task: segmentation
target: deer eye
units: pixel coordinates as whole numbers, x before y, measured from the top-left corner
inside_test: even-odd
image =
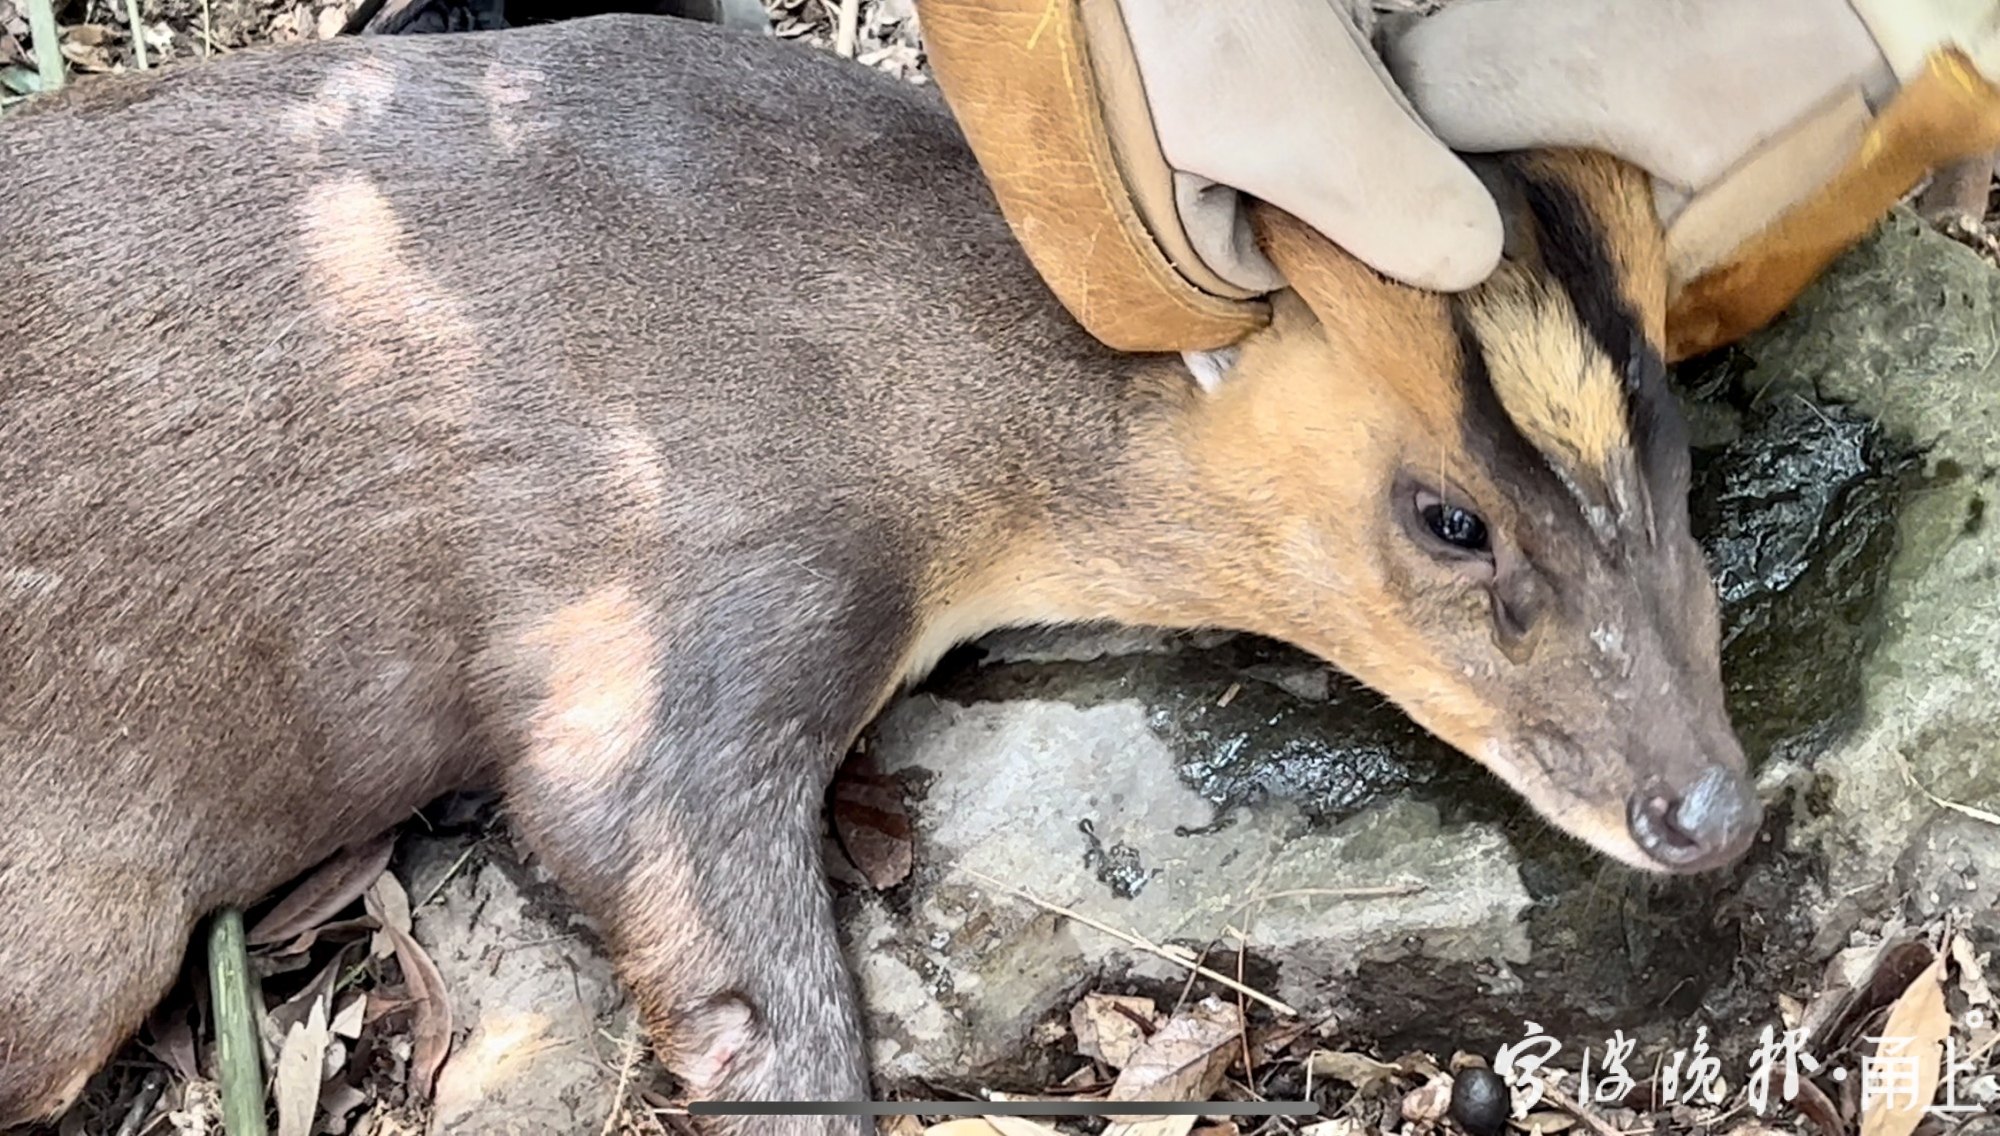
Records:
[[[1491,549],[1488,531],[1483,520],[1470,511],[1438,501],[1433,500],[1421,503],[1420,507],[1422,519],[1430,532],[1440,540],[1456,548],[1473,553],[1486,553]]]

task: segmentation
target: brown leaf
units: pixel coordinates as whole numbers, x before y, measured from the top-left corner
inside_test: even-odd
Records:
[[[1397,1075],[1400,1071],[1397,1066],[1380,1062],[1364,1054],[1353,1052],[1318,1051],[1312,1054],[1309,1060],[1310,1071],[1315,1078],[1330,1077],[1353,1087],[1358,1091],[1365,1092]]]
[[[1884,1039],[1880,1050],[1885,1057],[1900,1054],[1916,1058],[1917,1083],[1914,1095],[1884,1094],[1871,1099],[1861,1126],[1861,1136],[1909,1136],[1924,1118],[1937,1093],[1943,1059],[1942,1045],[1951,1025],[1943,994],[1944,958],[1939,957],[1898,997],[1880,1036]]]
[[[1862,1022],[1889,1005],[1933,962],[1933,951],[1919,939],[1902,937],[1900,932],[1855,963],[1848,958],[1859,951],[1842,952],[1829,967],[1828,992],[1815,1000],[1806,1013],[1806,1026],[1810,1031],[1807,1049],[1816,1052],[1834,1052],[1850,1044]]]
[[[279,1119],[276,1136],[310,1136],[317,1111],[327,1049],[331,1039],[328,1027],[326,1001],[316,997],[306,1021],[293,1024],[286,1033],[276,1061],[273,1088]]]
[[[336,4],[320,10],[315,23],[315,34],[318,39],[332,39],[341,35],[350,14],[342,6]]]
[[[267,1014],[268,1039],[275,1046],[282,1043],[293,1027],[308,1021],[316,1005],[330,1005],[339,979],[346,967],[351,946],[336,953],[297,994]]]
[[[1151,999],[1090,993],[1072,1009],[1071,1021],[1079,1055],[1103,1062],[1115,1069],[1122,1069],[1145,1041],[1149,1027],[1157,1023],[1157,1009]]]
[[[1438,1075],[1403,1096],[1400,1107],[1400,1114],[1405,1120],[1426,1124],[1434,1124],[1448,1112],[1453,1085],[1451,1079],[1442,1075]]]
[[[68,62],[80,71],[96,73],[108,72],[114,69],[115,64],[112,53],[106,48],[64,42],[60,45],[59,52]]]
[[[911,823],[903,803],[901,782],[878,773],[870,757],[859,753],[844,766],[834,783],[832,810],[833,828],[843,850],[875,890],[887,890],[904,881],[911,871],[913,858]]]
[[[386,933],[393,928],[408,937],[413,929],[410,901],[400,882],[390,873],[384,872],[375,879],[364,896],[365,911],[383,925],[373,938],[372,952],[376,958],[386,958],[392,951],[395,943]]]
[[[320,927],[343,909],[362,898],[371,885],[385,872],[396,845],[393,831],[368,844],[350,848],[328,860],[295,887],[246,933],[246,944],[256,946],[292,940]]]
[[[349,1131],[347,1120],[348,1116],[371,1099],[367,1094],[341,1080],[334,1080],[323,1084],[320,1094],[321,1118],[315,1130],[327,1136],[338,1136]]]
[[[381,923],[371,916],[364,915],[350,919],[332,921],[309,930],[273,952],[274,957],[304,955],[322,941],[355,941],[373,934],[380,929]]]
[[[1844,1136],[1845,1129],[1838,1107],[1814,1081],[1802,1077],[1798,1083],[1798,1092],[1792,1103],[1793,1108],[1813,1123],[1824,1136]]]
[[[1242,1023],[1238,1007],[1210,996],[1187,1012],[1176,1016],[1147,1040],[1127,1063],[1107,1095],[1110,1101],[1208,1101],[1218,1088],[1234,1055]]]
[[[420,1099],[430,1099],[437,1073],[449,1051],[452,1029],[452,1016],[448,993],[436,966],[412,936],[392,923],[385,922],[382,933],[388,936],[403,973],[412,1004],[412,1028],[411,1091]]]
[[[329,1028],[335,1036],[356,1041],[360,1036],[366,1015],[369,998],[365,992],[351,991],[332,1016]]]
[[[202,1080],[197,1059],[195,1042],[189,1018],[191,1007],[188,1003],[177,1001],[172,1009],[162,1005],[148,1020],[148,1033],[152,1036],[144,1043],[146,1049],[171,1069],[184,1084]]]
[[[1970,1006],[1979,1007],[1993,1004],[1994,996],[1986,981],[1983,967],[1970,939],[1962,933],[1954,933],[1948,952],[1957,970],[1958,985]]]
[[[1198,1117],[1189,1115],[1152,1118],[1108,1124],[1101,1136],[1189,1136]]]
[[[1062,1136],[1051,1126],[1035,1120],[1018,1117],[997,1116],[984,1118],[1003,1136]]]

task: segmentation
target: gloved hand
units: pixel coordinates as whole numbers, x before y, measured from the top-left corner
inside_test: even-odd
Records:
[[[1479,283],[1497,263],[1502,233],[1496,205],[1452,152],[1572,145],[1607,149],[1655,174],[1678,282],[1696,281],[1852,166],[1876,114],[1922,72],[1936,48],[1955,43],[1990,80],[2000,76],[2000,0],[1457,0],[1438,15],[1391,28],[1388,68],[1376,59],[1347,0],[917,0],[932,67],[1021,241],[1053,288],[1093,335],[1132,351],[1220,347],[1258,322],[1257,296],[1282,283],[1253,246],[1238,190],[1288,211],[1385,275],[1420,287],[1456,291]],[[1871,222],[1890,206],[1874,183],[1848,197]],[[1875,171],[1884,185],[1903,176],[1900,168]]]
[[[1680,320],[1678,354],[1711,348],[1759,325],[1840,250],[1857,238],[1928,172],[2000,143],[2000,0],[1462,0],[1435,16],[1406,24],[1388,36],[1388,66],[1429,125],[1457,151],[1477,152],[1546,146],[1583,146],[1613,153],[1654,174],[1658,209],[1667,229],[1672,288],[1685,307],[1705,309]]]
[[[1497,207],[1477,179],[1418,119],[1374,54],[1345,0],[916,0],[930,65],[1020,241],[1054,291],[1087,329],[1111,346],[1134,350],[1194,350],[1226,345],[1262,323],[1261,296],[1284,283],[1254,245],[1241,194],[1263,198],[1304,220],[1386,274],[1423,287],[1457,291],[1480,282],[1497,264],[1503,234]]]
[[[1501,252],[1502,227],[1496,205],[1469,169],[1418,118],[1358,26],[1363,13],[1343,0],[1117,0],[1160,152],[1174,174],[1180,222],[1205,265],[1233,285],[1262,291],[1279,285],[1272,268],[1242,238],[1239,191],[1281,207],[1385,274],[1421,288],[1456,291],[1474,286],[1494,270]],[[1110,54],[1117,23],[1086,19],[1092,53]]]

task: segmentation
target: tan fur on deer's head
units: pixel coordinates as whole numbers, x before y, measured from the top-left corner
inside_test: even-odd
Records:
[[[1549,153],[1509,160],[1498,184],[1518,207],[1508,260],[1484,287],[1458,298],[1421,293],[1386,281],[1282,213],[1261,215],[1264,245],[1298,293],[1279,297],[1273,327],[1246,342],[1232,362],[1212,365],[1204,405],[1181,420],[1191,474],[1226,529],[1196,591],[1229,599],[1208,615],[1312,650],[1392,699],[1422,725],[1486,765],[1558,825],[1615,858],[1645,869],[1685,873],[1731,863],[1746,849],[1761,816],[1722,700],[1717,596],[1688,524],[1688,447],[1660,355],[1667,272],[1644,178],[1607,157]]]

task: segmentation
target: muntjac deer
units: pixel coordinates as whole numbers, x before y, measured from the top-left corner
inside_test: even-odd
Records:
[[[1001,626],[1098,619],[1261,633],[1310,650],[1380,691],[1595,849],[1641,869],[1691,873],[1738,858],[1761,815],[1722,701],[1715,594],[1687,520],[1688,452],[1661,356],[1667,271],[1644,177],[1604,156],[1541,153],[1502,160],[1493,176],[1518,214],[1514,255],[1489,286],[1455,299],[1390,285],[1279,213],[1260,215],[1264,245],[1295,286],[1241,348],[1183,358],[1114,353],[1083,332],[1035,276],[939,97],[810,49],[681,21],[611,16],[488,34],[346,39],[81,86],[0,123],[0,328],[0,1027],[0,1124],[60,1112],[172,983],[197,920],[242,904],[453,787],[499,786],[523,837],[605,934],[666,1060],[699,1099],[859,1099],[869,1093],[858,1014],[817,855],[822,791],[859,729],[951,645]],[[718,1133],[856,1133],[857,1120],[724,1122]]]

